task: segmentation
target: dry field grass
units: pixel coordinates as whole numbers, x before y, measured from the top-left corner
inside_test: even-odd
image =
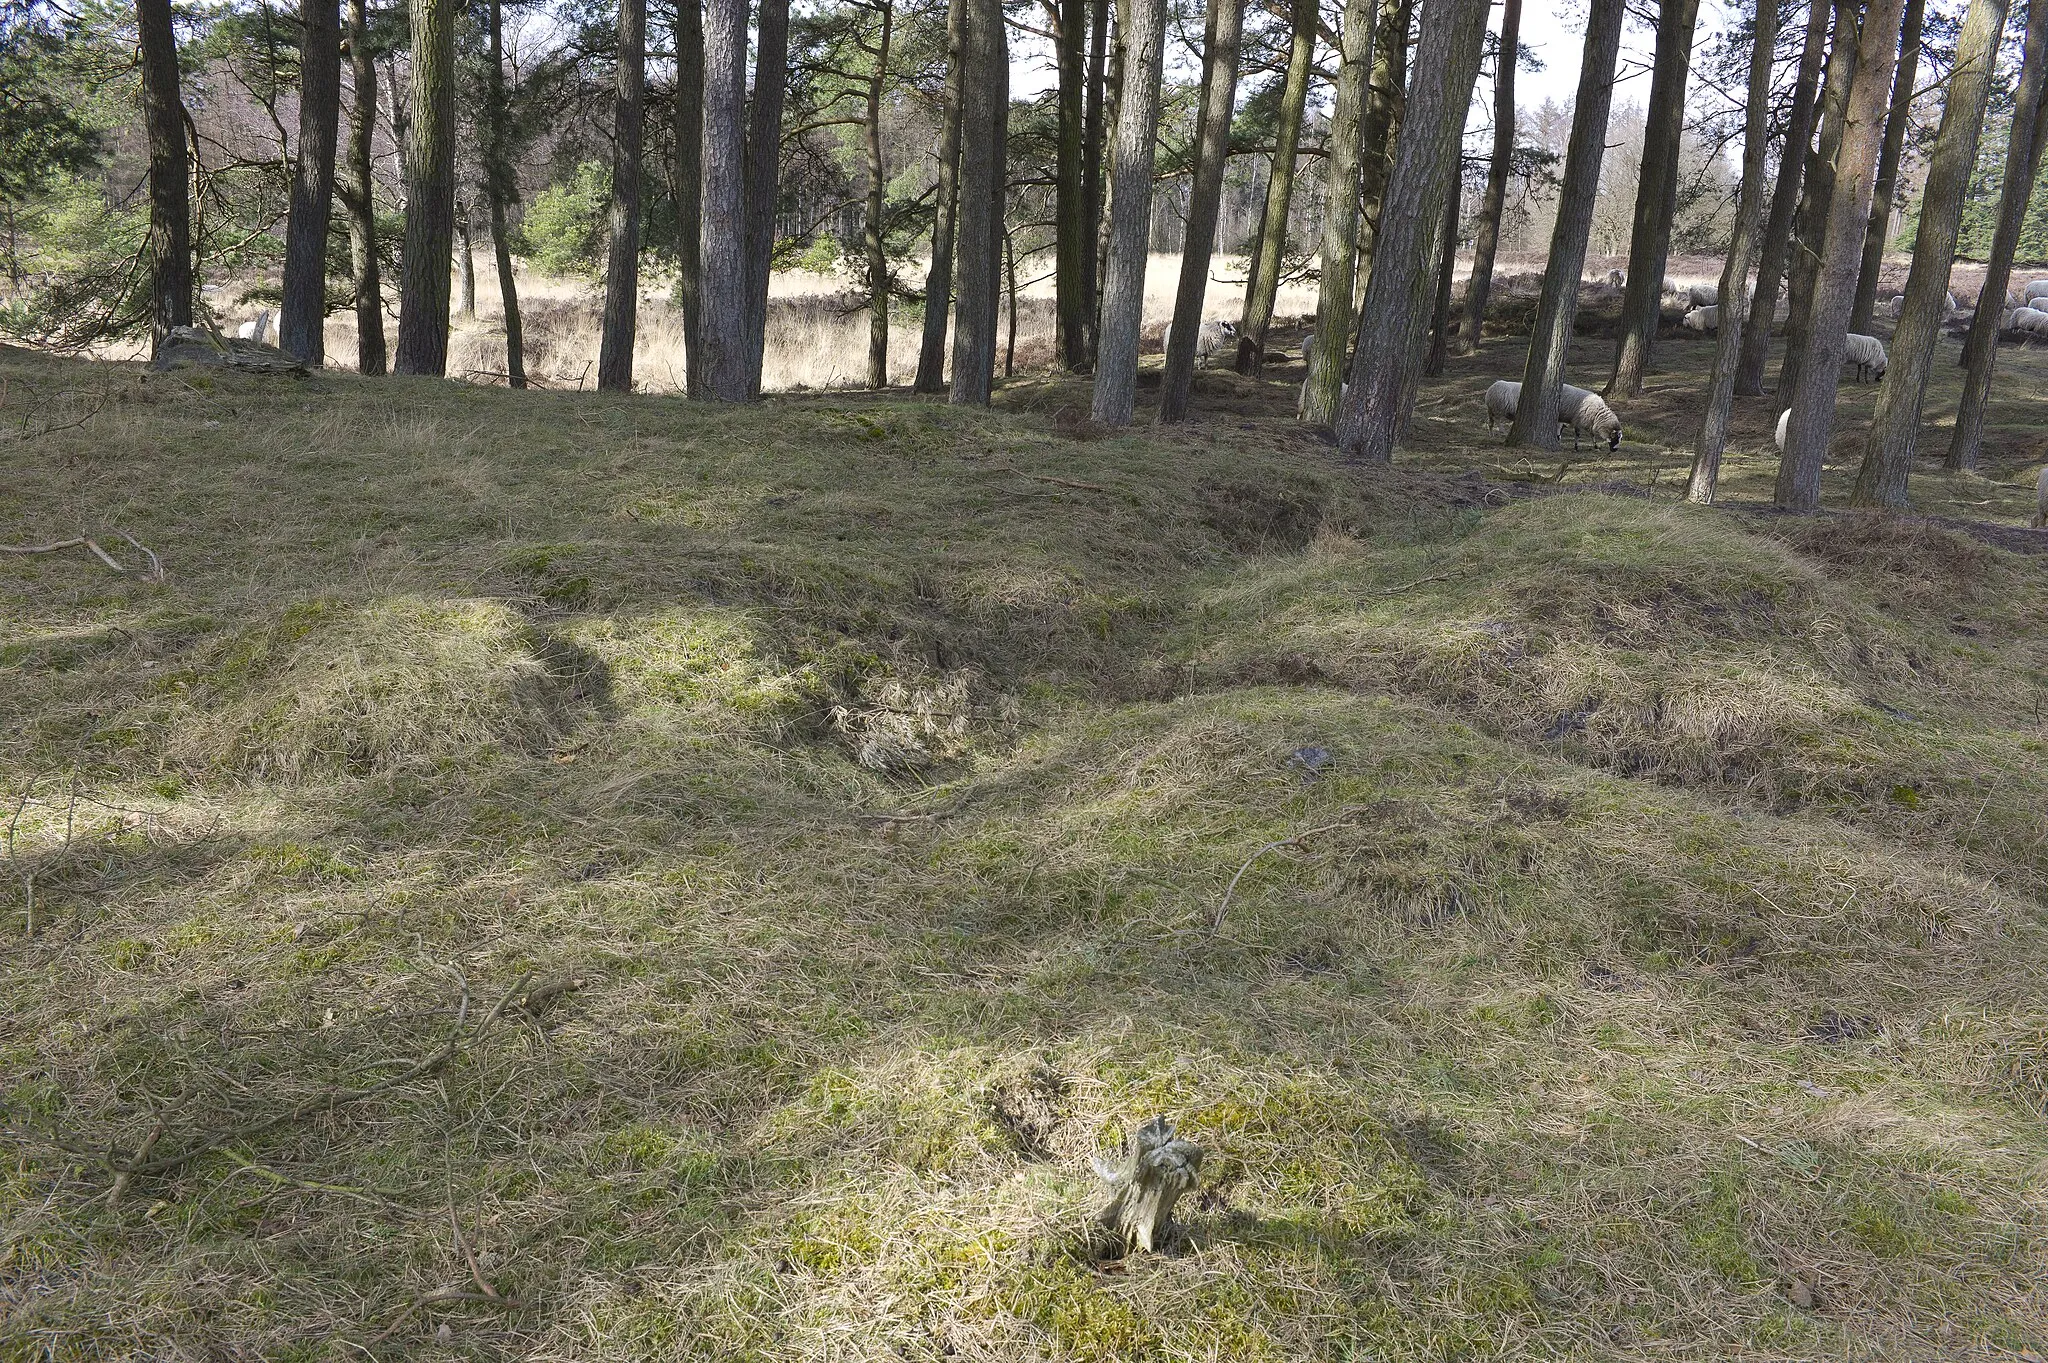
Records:
[[[1724,510],[1675,501],[1708,343],[1674,337],[1621,447],[1559,466],[1511,460],[1486,437],[1476,394],[1521,358],[1505,338],[1426,385],[1414,437],[1393,471],[1350,470],[1290,418],[1299,369],[1200,375],[1188,428],[1092,431],[1084,382],[1020,377],[982,414],[883,393],[789,395],[752,408],[327,374],[293,383],[0,353],[0,542],[125,530],[163,556],[161,583],[70,553],[0,559],[0,1226],[0,1358],[1045,1360],[2026,1359],[2048,1351],[2048,717],[2048,537],[2019,530],[2048,429],[2042,356],[2008,353],[1984,477],[1917,476],[1925,521],[1767,515],[1769,402],[1742,405]],[[1209,1152],[1171,1253],[1098,1258],[1089,1153],[1162,1111]],[[1844,387],[1844,455],[1872,390]]]

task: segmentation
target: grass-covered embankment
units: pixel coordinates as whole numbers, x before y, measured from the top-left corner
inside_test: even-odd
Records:
[[[2004,1357],[2048,1343],[2048,1015],[2042,910],[2048,871],[2048,564],[1942,527],[1692,511],[1667,500],[1675,451],[1631,443],[1598,477],[1665,471],[1660,495],[1514,498],[1450,471],[1497,458],[1467,411],[1425,406],[1420,471],[1346,472],[1311,438],[1252,413],[1164,437],[1076,438],[1059,388],[1010,390],[1011,413],[828,397],[743,410],[330,377],[298,385],[158,376],[6,355],[0,369],[33,432],[1,452],[0,523],[14,542],[119,526],[163,555],[163,584],[115,576],[81,554],[0,560],[0,791],[13,826],[0,905],[5,1347],[11,1357],[939,1358]],[[1089,1151],[1162,1111],[1210,1152],[1180,1254],[1103,1264],[1088,1257]],[[2011,480],[1929,480],[1937,504],[2019,514]],[[1220,374],[1203,379],[1216,406],[1270,396]]]

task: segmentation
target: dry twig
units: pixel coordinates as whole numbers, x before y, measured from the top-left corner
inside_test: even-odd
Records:
[[[82,547],[88,550],[113,572],[124,574],[129,570],[104,550],[96,541],[82,534],[68,539],[33,545],[0,545],[0,554],[37,555],[59,552],[68,549]],[[114,531],[146,556],[150,565],[143,573],[144,580],[155,582],[162,580],[164,574],[160,557],[126,532],[118,529]]]
[[[1261,846],[1242,864],[1230,882],[1223,898],[1212,917],[1211,933],[1219,932],[1238,884],[1254,863],[1268,853],[1286,847],[1300,845],[1314,836],[1348,826],[1353,818],[1360,812],[1357,808],[1347,808],[1342,819],[1297,833]]]

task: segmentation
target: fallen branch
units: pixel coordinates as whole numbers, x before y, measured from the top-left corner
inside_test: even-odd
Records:
[[[1088,482],[1029,472],[1008,464],[988,465],[989,471],[1006,472],[1028,479],[1056,486],[1079,490],[1107,493],[1112,490],[1105,486]]]
[[[123,1192],[134,1178],[164,1174],[223,1147],[238,1144],[319,1111],[328,1111],[375,1097],[409,1081],[437,1071],[463,1050],[464,1044],[481,1038],[521,993],[533,973],[525,970],[472,1031],[466,1031],[467,995],[455,1030],[441,1046],[385,1080],[356,1089],[330,1089],[278,1113],[210,1136],[169,1155],[150,1157],[164,1129],[161,1120],[133,1156],[117,1160],[111,1151],[95,1152],[74,1142],[57,1141],[58,1148],[88,1158],[116,1175],[115,1188]]]
[[[1257,849],[1240,867],[1227,887],[1226,892],[1212,918],[1211,933],[1219,932],[1239,882],[1254,864],[1267,853],[1287,847],[1300,845],[1314,836],[1348,826],[1359,810],[1354,808],[1346,810],[1343,818],[1338,821],[1312,828],[1266,844]]]
[[[59,552],[68,549],[84,547],[107,567],[116,573],[125,574],[129,570],[109,554],[93,539],[80,535],[68,539],[33,545],[0,545],[0,554],[37,555]],[[150,565],[142,574],[146,581],[161,581],[164,575],[161,558],[126,532],[118,530],[114,531],[147,557]]]

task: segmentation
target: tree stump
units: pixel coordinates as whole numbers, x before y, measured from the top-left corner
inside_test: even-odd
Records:
[[[1153,1253],[1171,1231],[1173,1209],[1178,1199],[1196,1185],[1204,1152],[1197,1143],[1176,1137],[1174,1127],[1161,1115],[1132,1131],[1121,1155],[1111,1158],[1097,1155],[1093,1166],[1108,1185],[1110,1200],[1100,1214],[1101,1223],[1121,1238],[1125,1245]]]

